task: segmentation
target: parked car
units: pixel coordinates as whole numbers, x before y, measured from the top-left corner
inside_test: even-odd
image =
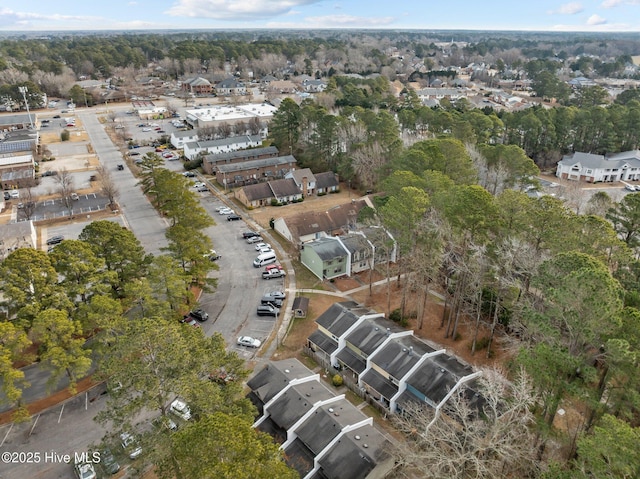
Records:
[[[264,305],[271,305],[279,309],[282,307],[283,303],[282,299],[277,299],[273,297],[269,296],[263,296],[261,299],[261,304]]]
[[[257,235],[258,236],[253,236],[246,239],[247,243],[251,244],[258,243],[263,241],[263,239],[261,236]]]
[[[89,462],[84,461],[80,461],[76,458],[74,465],[74,470],[78,479],[96,479],[97,477],[93,464]]]
[[[283,270],[277,269],[270,269],[272,270],[264,271],[262,273],[262,278],[267,280],[280,278],[285,276],[286,274]]]
[[[197,189],[197,188],[206,186],[205,183],[201,182],[196,182],[192,185],[194,186],[192,187]]]
[[[70,198],[75,201],[79,200],[79,195],[77,193],[73,192],[70,194]]]
[[[135,459],[141,455],[142,449],[136,437],[131,434],[132,433],[124,432],[120,434],[121,442],[122,447],[125,452],[131,459]]]
[[[210,253],[205,254],[205,257],[211,261],[215,261],[221,258],[221,255],[220,255],[213,249],[208,252]]]
[[[273,292],[266,293],[265,296],[272,297],[277,299],[284,300],[286,297],[285,293],[281,291],[271,291]]]
[[[124,165],[122,164],[118,164],[117,166],[117,170],[121,171],[124,170]]]
[[[227,215],[234,214],[234,211],[231,209],[227,207],[223,208],[222,208],[217,212],[221,215]]]
[[[261,341],[257,339],[247,336],[242,336],[237,339],[237,344],[241,346],[243,346],[255,348],[259,348],[261,345]]]
[[[8,191],[4,191],[4,200],[10,200],[11,196],[9,192]]]
[[[243,219],[238,215],[234,213],[227,216],[227,221],[235,221]]]
[[[51,246],[59,244],[64,240],[64,236],[62,235],[57,235],[49,238],[46,243],[49,246]]]
[[[196,176],[197,175],[193,172],[191,171],[187,171],[183,173],[182,172],[183,176],[192,178]]]
[[[625,189],[629,191],[636,191],[634,186],[632,185],[627,184],[626,186],[625,184]]]
[[[269,250],[271,250],[272,249],[270,245],[270,244],[262,242],[255,244],[255,246],[254,246],[256,251],[260,251],[261,249],[266,248]]]
[[[146,128],[142,128],[142,132],[148,132],[152,131],[151,128],[145,127]]]
[[[15,189],[14,189],[10,191],[10,196],[12,199],[16,199],[19,198],[20,194],[19,195],[19,190]]]
[[[260,316],[270,316],[277,317],[279,313],[279,308],[276,307],[271,304],[262,304],[257,307],[257,315]]]
[[[189,406],[182,399],[176,398],[170,405],[169,411],[182,419],[186,421],[191,419],[191,412]]]
[[[47,170],[49,171],[44,171],[41,176],[43,177],[54,176],[58,175],[58,172],[55,170]]]
[[[106,448],[100,452],[100,463],[104,471],[108,474],[112,475],[116,473],[120,470],[120,466],[110,449]]]
[[[275,269],[279,270],[283,270],[283,266],[279,264],[270,264],[272,265],[268,265],[265,267],[265,271],[269,271]]]
[[[201,309],[196,309],[191,311],[186,315],[197,320],[201,322],[207,321],[209,318],[209,314],[203,310]]]
[[[179,321],[182,322],[182,323],[190,325],[194,327],[200,327],[199,323],[193,318],[188,315],[186,315]]]
[[[251,238],[260,237],[259,233],[252,231],[246,231],[242,233],[242,237],[247,240]]]

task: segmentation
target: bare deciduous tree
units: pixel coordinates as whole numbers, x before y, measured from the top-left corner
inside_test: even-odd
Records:
[[[105,167],[101,165],[97,170],[100,188],[100,190],[108,199],[110,205],[114,206],[119,192],[117,187],[110,173]]]
[[[54,178],[58,186],[57,190],[59,194],[60,194],[65,205],[71,211],[71,193],[73,192],[74,184],[74,179],[71,173],[63,167],[59,172]]]
[[[514,382],[509,382],[498,370],[485,370],[478,380],[480,399],[471,403],[470,398],[475,393],[464,387],[454,393],[439,411],[424,404],[403,404],[404,413],[394,416],[394,421],[399,430],[406,434],[408,441],[397,446],[397,477],[420,477],[428,479],[466,479],[474,478],[493,479],[533,477],[537,468],[533,436],[529,428],[535,419],[529,409],[537,402],[529,379],[521,372]]]

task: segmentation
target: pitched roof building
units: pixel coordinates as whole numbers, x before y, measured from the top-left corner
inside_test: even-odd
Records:
[[[632,150],[630,151],[607,155],[599,155],[590,153],[576,152],[563,156],[562,160],[557,163],[556,177],[564,179],[590,182],[588,183],[623,181],[636,181],[640,180],[640,150]]]

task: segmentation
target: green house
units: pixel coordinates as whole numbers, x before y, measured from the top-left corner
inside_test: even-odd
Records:
[[[300,257],[303,264],[316,276],[320,279],[330,279],[335,278],[349,274],[349,251],[339,239],[335,237],[323,237],[308,243],[304,243],[302,249]]]

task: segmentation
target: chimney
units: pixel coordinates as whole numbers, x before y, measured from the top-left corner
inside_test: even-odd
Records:
[[[386,328],[386,334],[388,337],[391,333],[390,328]]]
[[[307,195],[308,181],[308,179],[305,175],[302,179],[302,193],[303,197],[306,197]]]

